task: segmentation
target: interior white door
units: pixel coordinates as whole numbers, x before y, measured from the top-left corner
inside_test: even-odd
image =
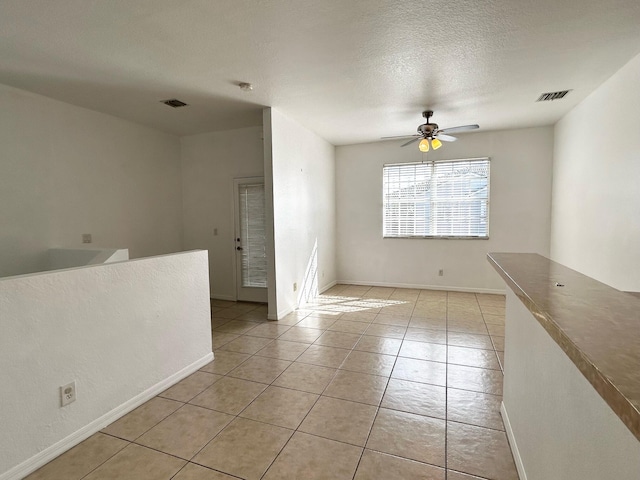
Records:
[[[252,177],[246,178],[234,179],[235,208],[235,240],[237,297],[238,301],[267,302],[267,268],[266,245],[265,194],[264,177]]]

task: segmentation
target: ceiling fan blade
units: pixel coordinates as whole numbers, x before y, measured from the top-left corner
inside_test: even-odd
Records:
[[[453,127],[440,130],[439,133],[449,134],[463,132],[472,130],[480,128],[479,127],[479,125],[475,124],[473,125],[469,125]]]
[[[457,138],[449,135],[438,132],[438,133],[436,136],[439,140],[447,142],[453,142],[457,140]]]
[[[387,139],[402,138],[417,137],[421,135],[413,134],[415,135],[407,135],[393,136],[381,137],[381,139]]]
[[[418,137],[411,140],[401,145],[401,147],[404,147],[418,141],[422,139],[422,136],[418,136]]]

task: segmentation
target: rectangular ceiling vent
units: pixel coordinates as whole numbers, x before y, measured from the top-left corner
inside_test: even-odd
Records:
[[[174,98],[175,99],[170,99],[162,101],[162,103],[171,107],[176,108],[187,106],[189,106],[187,104],[179,100]]]
[[[536,100],[537,102],[546,101],[551,101],[561,99],[565,97],[571,90],[563,90],[565,91],[550,92],[541,94],[539,98]]]

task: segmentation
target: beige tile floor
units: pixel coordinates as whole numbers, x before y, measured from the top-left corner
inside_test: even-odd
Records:
[[[518,478],[499,411],[501,402],[504,322],[504,296],[343,285],[337,285],[319,297],[315,302],[277,322],[267,322],[265,305],[212,301],[212,336],[216,360],[33,473],[28,479],[137,479],[215,480],[302,479],[360,480],[383,479],[463,480],[482,479],[509,480]]]

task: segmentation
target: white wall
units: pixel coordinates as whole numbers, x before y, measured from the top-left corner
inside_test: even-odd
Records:
[[[0,426],[0,479],[18,479],[187,375],[212,359],[207,252],[196,251],[108,264],[0,279],[0,316],[2,327],[0,338]],[[77,401],[67,406],[60,407],[59,387],[74,380],[77,387]]]
[[[129,260],[128,249],[110,249],[80,248],[78,249],[50,249],[48,252],[48,261],[47,270],[53,270],[105,263],[109,263]]]
[[[640,291],[640,220],[640,78],[640,56],[639,54],[556,124],[555,135],[551,255],[554,260],[619,289],[629,291]]]
[[[416,145],[400,148],[401,141],[389,141],[336,147],[337,229],[338,281],[346,283],[443,288],[479,291],[489,290],[504,291],[504,284],[485,259],[487,252],[530,252],[549,256],[551,179],[553,140],[552,126],[525,129],[471,133],[459,136],[458,142],[444,144],[443,148],[427,153],[427,159],[455,159],[487,156],[491,158],[490,197],[490,240],[382,239],[382,168],[385,163],[419,162],[423,158]],[[437,276],[440,269],[444,269],[444,277]]]
[[[182,160],[183,224],[184,228],[183,245],[186,249],[200,248],[209,250],[211,297],[230,300],[236,300],[236,288],[234,282],[235,257],[234,226],[233,179],[239,177],[264,176],[262,127],[251,127],[234,130],[201,134],[181,138]],[[214,229],[218,230],[218,235],[214,236]]]
[[[264,139],[263,144],[264,169],[265,183],[265,205],[266,241],[268,300],[268,319],[273,320],[278,320],[278,297],[276,287],[274,224],[273,179],[272,118],[272,108],[265,108],[263,111],[263,135]]]
[[[181,249],[181,224],[180,144],[177,137],[107,115],[74,106],[0,84],[0,146],[2,153],[0,163],[0,277],[42,270],[46,265],[48,248],[81,246],[81,233],[91,233],[95,247],[128,248],[132,257],[137,257],[172,252]]]
[[[336,233],[335,222],[335,147],[312,132],[273,108],[265,110],[265,171],[272,173],[272,184],[266,183],[268,192],[267,209],[272,208],[273,221],[274,263],[271,269],[275,271],[275,298],[270,297],[269,308],[270,318],[280,318],[303,302],[303,294],[314,288],[323,289],[336,281],[335,252]],[[316,255],[317,271],[309,274],[309,267],[313,262]],[[294,293],[293,283],[299,287]]]

